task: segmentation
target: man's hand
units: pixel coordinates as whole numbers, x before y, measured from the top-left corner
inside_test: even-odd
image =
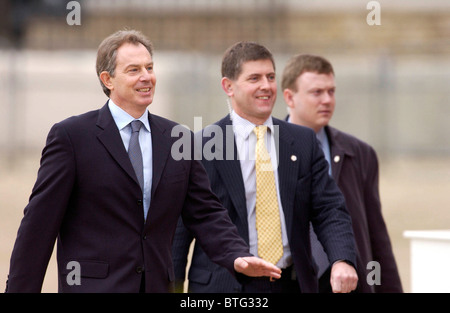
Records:
[[[348,293],[357,288],[358,277],[355,268],[349,264],[343,261],[338,261],[333,264],[331,271],[330,284],[331,282],[332,291],[335,293]]]
[[[281,270],[277,267],[271,263],[257,257],[238,257],[234,262],[234,267],[237,272],[253,277],[267,276],[272,277],[277,279],[281,277]]]

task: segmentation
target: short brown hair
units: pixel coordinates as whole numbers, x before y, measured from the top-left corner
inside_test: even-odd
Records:
[[[116,32],[105,38],[99,46],[97,54],[96,67],[96,71],[99,78],[100,74],[104,71],[108,72],[112,76],[114,76],[116,67],[116,63],[117,51],[123,44],[127,43],[131,43],[136,45],[140,43],[146,47],[152,57],[153,55],[153,46],[150,40],[144,35],[140,32],[136,30],[132,30],[125,29]],[[110,95],[110,90],[105,86],[101,80],[100,81],[101,85],[104,92],[109,98]]]
[[[292,57],[288,62],[284,69],[282,76],[282,81],[281,85],[283,90],[288,88],[294,91],[297,91],[296,81],[299,76],[305,72],[312,72],[320,74],[334,74],[333,68],[330,62],[324,58],[320,56],[308,54],[299,54]]]
[[[266,60],[269,59],[272,63],[275,70],[275,64],[272,53],[265,47],[257,43],[253,42],[242,41],[235,44],[228,48],[225,52],[222,61],[222,66],[221,70],[222,74],[222,77],[226,77],[232,80],[236,80],[242,72],[242,64],[248,61]]]

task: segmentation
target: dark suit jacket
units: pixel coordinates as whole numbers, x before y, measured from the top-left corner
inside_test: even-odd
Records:
[[[357,290],[361,292],[403,292],[402,287],[393,253],[389,236],[382,214],[379,193],[378,177],[379,173],[377,155],[373,148],[366,143],[350,135],[331,127],[327,126],[325,130],[330,142],[332,175],[345,197],[347,206],[353,222],[353,228],[358,251],[358,271],[359,281]],[[380,265],[381,285],[368,285],[366,277],[373,268],[366,269],[370,261],[377,261]]]
[[[59,292],[138,292],[143,274],[147,292],[167,292],[173,290],[174,270],[172,260],[172,241],[178,219],[182,216],[186,226],[193,232],[211,257],[234,274],[234,260],[239,256],[248,256],[248,246],[238,235],[225,210],[211,191],[206,173],[201,163],[192,159],[175,161],[171,153],[172,144],[179,138],[171,137],[171,130],[177,124],[149,113],[153,152],[153,180],[148,218],[144,224],[142,193],[118,130],[107,105],[101,109],[71,118],[54,125],[49,134],[43,153],[38,176],[20,226],[11,259],[7,292],[39,292],[41,287],[56,238],[59,281]],[[70,286],[65,277],[73,268],[66,265],[72,261],[80,262],[81,284]]]
[[[328,166],[313,131],[304,127],[287,123],[274,118],[273,122],[279,131],[279,165],[278,170],[281,199],[285,217],[288,236],[292,257],[301,292],[318,292],[318,287],[314,263],[312,262],[309,235],[309,223],[312,222],[319,237],[323,243],[331,261],[346,260],[355,265],[356,254],[350,218],[346,210],[344,198],[328,174]],[[236,156],[236,146],[229,116],[216,123],[228,137],[224,136],[222,153],[225,159],[202,160],[211,182],[211,187],[225,207],[243,239],[248,243],[248,233],[247,212],[244,185],[239,161]],[[189,292],[241,292],[241,285],[223,269],[212,263],[197,243],[194,250],[188,277],[189,281]],[[173,251],[176,277],[179,281],[184,281],[188,249],[194,235],[184,228],[180,222],[176,232]],[[234,160],[226,160],[227,142],[234,145]],[[206,137],[203,140],[203,146],[212,138]]]

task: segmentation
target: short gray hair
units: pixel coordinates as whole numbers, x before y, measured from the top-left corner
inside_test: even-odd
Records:
[[[140,43],[146,47],[152,57],[153,55],[153,46],[150,40],[144,35],[139,31],[135,30],[131,30],[125,29],[116,32],[104,39],[99,46],[97,54],[96,67],[96,71],[99,78],[101,73],[105,71],[109,73],[112,77],[115,75],[117,51],[123,44],[127,43],[131,43],[136,45]],[[100,81],[101,85],[104,92],[109,98],[110,95],[110,90],[105,86],[101,80]]]

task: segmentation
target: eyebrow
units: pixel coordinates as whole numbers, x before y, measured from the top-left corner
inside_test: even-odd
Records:
[[[275,72],[264,73],[260,73],[256,72],[257,73],[251,73],[247,75],[247,79],[248,78],[256,76],[265,76],[276,75]]]
[[[308,89],[309,90],[315,90],[336,89],[336,86],[334,85],[332,86],[321,86],[319,87],[315,86]]]
[[[133,67],[138,67],[141,65],[137,64],[130,64],[126,66],[125,69],[126,70]],[[155,63],[152,62],[148,63],[145,65],[146,67],[150,65],[153,66],[153,64]]]

